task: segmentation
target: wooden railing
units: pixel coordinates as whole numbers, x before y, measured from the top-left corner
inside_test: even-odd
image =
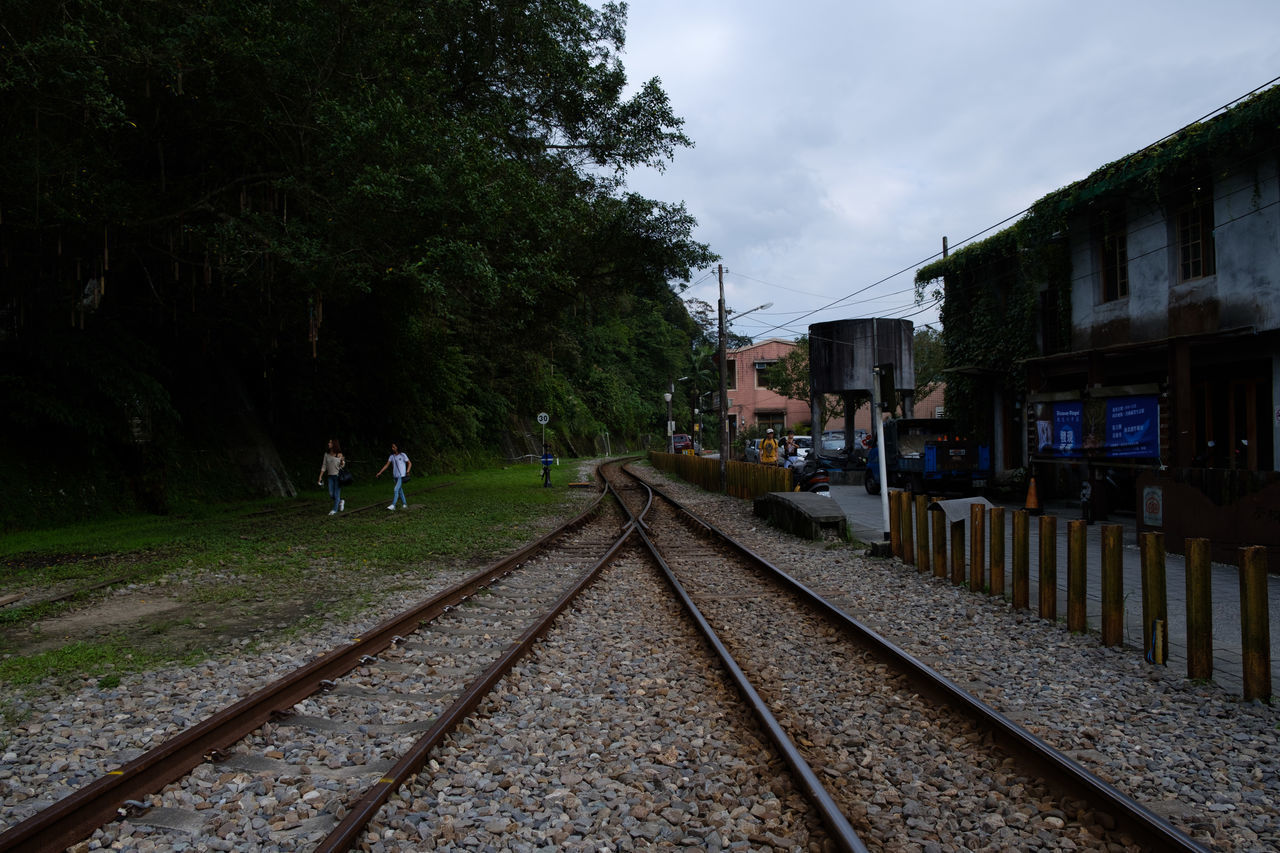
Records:
[[[890,546],[895,556],[938,578],[949,577],[953,585],[968,583],[970,591],[1004,597],[1006,568],[1011,570],[1011,604],[1015,609],[1030,610],[1030,514],[1026,509],[1012,511],[1012,565],[1005,565],[1005,508],[972,504],[969,521],[955,520],[948,527],[946,514],[929,510],[929,498],[903,491],[890,491]],[[1245,700],[1268,700],[1272,697],[1266,547],[1241,548],[1240,587],[1243,693]],[[1213,672],[1209,541],[1187,538],[1186,587],[1186,638],[1188,678],[1209,679]],[[1141,533],[1141,598],[1144,654],[1151,663],[1166,664],[1169,648],[1165,537],[1162,532]],[[1122,644],[1124,606],[1121,525],[1102,525],[1101,596],[1101,641],[1109,647]],[[1086,520],[1067,521],[1066,627],[1073,632],[1087,631]],[[1039,516],[1038,611],[1041,619],[1058,620],[1057,517]],[[947,539],[952,550],[948,560]]]
[[[727,494],[734,497],[752,499],[771,492],[790,491],[794,488],[791,470],[777,466],[728,460],[726,464]],[[691,455],[650,451],[649,458],[654,467],[676,475],[688,482],[709,491],[720,492],[720,459]]]

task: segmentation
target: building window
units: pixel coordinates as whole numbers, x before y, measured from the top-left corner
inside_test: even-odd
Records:
[[[765,380],[769,369],[775,364],[777,360],[759,360],[754,362],[755,374],[755,383],[754,387],[758,389],[763,389],[767,388]]]
[[[785,433],[785,412],[777,411],[756,411],[756,427],[763,437],[766,429],[773,429],[775,438],[781,443]]]
[[[736,379],[736,359],[726,359],[726,386],[727,390],[736,390],[737,386]]]
[[[1211,199],[1192,202],[1178,209],[1176,216],[1177,244],[1179,255],[1179,283],[1211,275],[1215,272],[1215,250],[1213,236],[1213,208]]]
[[[1101,239],[1101,262],[1102,302],[1109,302],[1127,298],[1129,291],[1127,252],[1127,236],[1123,230],[1108,228],[1104,232]]]

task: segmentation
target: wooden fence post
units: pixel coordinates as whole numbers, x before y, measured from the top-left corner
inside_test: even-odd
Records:
[[[954,585],[959,585],[963,583],[965,576],[965,524],[962,520],[951,523],[951,580]]]
[[[934,578],[945,578],[947,574],[946,549],[946,522],[945,513],[931,510],[929,513],[932,525],[933,563],[932,569]]]
[[[984,586],[984,574],[986,558],[985,547],[985,507],[979,503],[973,503],[970,508],[970,590],[974,592],[981,592]]]
[[[889,491],[889,500],[890,546],[892,555],[901,558],[902,551],[900,517],[898,510],[898,491]]]
[[[1056,622],[1057,612],[1057,566],[1056,517],[1044,515],[1039,518],[1039,614],[1041,618]]]
[[[1024,509],[1015,510],[1013,517],[1012,566],[1012,604],[1017,609],[1029,610],[1029,524],[1030,512]]]
[[[1167,628],[1168,622],[1167,609],[1166,556],[1163,532],[1149,532],[1142,535],[1140,543],[1142,569],[1143,627],[1144,654],[1149,662],[1163,665],[1167,661],[1168,645]]]
[[[1087,522],[1083,520],[1073,520],[1068,523],[1068,569],[1067,626],[1069,631],[1076,633],[1085,633],[1088,627],[1087,622]]]
[[[1185,576],[1186,610],[1187,674],[1191,679],[1210,679],[1213,673],[1213,649],[1210,541],[1202,538],[1187,538],[1186,543],[1186,572]]]
[[[1248,701],[1255,699],[1269,701],[1271,697],[1271,670],[1267,580],[1267,549],[1261,545],[1244,549],[1241,562],[1240,589],[1242,630],[1243,698]]]
[[[1101,556],[1101,586],[1102,608],[1101,626],[1102,642],[1104,646],[1117,646],[1123,642],[1124,609],[1123,602],[1123,526],[1113,524],[1102,527]]]
[[[1005,589],[1005,507],[993,506],[990,510],[990,595],[1003,598]]]
[[[930,567],[929,524],[927,508],[929,503],[926,495],[915,495],[916,531],[916,566],[921,571],[928,571]]]
[[[902,491],[899,501],[901,518],[899,526],[902,543],[902,559],[905,564],[915,564],[915,548],[913,540],[914,532],[914,525],[912,519],[912,512],[914,504],[914,494],[909,491]]]

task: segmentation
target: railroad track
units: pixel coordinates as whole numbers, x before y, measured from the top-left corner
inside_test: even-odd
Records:
[[[384,837],[415,838],[426,832],[458,842],[450,811],[434,817],[426,809],[450,787],[442,753],[468,752],[445,742],[464,724],[469,729],[493,728],[501,750],[502,726],[469,719],[484,702],[490,717],[503,707],[489,693],[581,595],[593,602],[582,607],[634,608],[644,589],[650,615],[612,641],[624,644],[643,629],[653,635],[704,630],[702,644],[684,642],[686,683],[718,657],[746,708],[717,712],[716,741],[746,742],[726,759],[694,739],[689,752],[727,778],[749,777],[742,790],[771,789],[769,829],[752,842],[761,846],[795,846],[812,841],[837,850],[897,849],[917,839],[960,849],[1033,840],[1099,850],[1112,841],[1126,849],[1203,850],[1189,839],[854,622],[634,478],[623,477],[616,464],[600,473],[612,485],[591,510],[537,543],[357,638],[1,834],[0,850],[45,850],[71,846],[110,821],[124,819],[96,836],[106,844],[121,836],[123,824],[149,827],[145,837],[158,849],[197,836],[284,849],[343,850]],[[653,589],[665,584],[683,599],[691,618],[683,619]],[[641,655],[632,649],[608,650],[588,632],[582,654]],[[558,724],[557,704],[534,716],[552,732]],[[578,826],[548,833],[551,840],[580,838]],[[588,589],[603,574],[608,590]],[[741,754],[760,756],[744,768]],[[678,775],[668,786],[692,783]],[[597,736],[577,728],[573,738]]]
[[[944,849],[1037,849],[1060,842],[1069,849],[1143,849],[1163,851],[1205,851],[1200,845],[1157,816],[856,621],[783,572],[684,510],[677,502],[656,491],[644,519],[671,583],[709,626],[761,701],[756,713],[778,729],[779,750],[796,755],[791,762],[820,778],[822,790],[813,794],[816,806],[845,849],[894,849],[914,843],[939,845]],[[829,808],[846,818],[855,837],[844,836]]]
[[[149,828],[153,845],[219,832],[249,845],[281,844],[296,849],[348,849],[340,839],[360,831],[352,816],[363,804],[384,796],[396,773],[409,774],[415,748],[423,753],[475,704],[484,684],[496,681],[616,551],[625,537],[625,517],[614,501],[600,499],[583,514],[547,536],[412,609],[401,613],[103,776],[0,834],[0,851],[49,851],[74,845],[104,825],[121,820]],[[258,774],[297,780],[297,798],[260,797],[247,809],[245,791]]]

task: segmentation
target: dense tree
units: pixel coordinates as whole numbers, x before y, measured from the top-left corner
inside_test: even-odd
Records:
[[[698,330],[669,284],[715,259],[690,237],[694,223],[685,209],[626,192],[625,171],[641,164],[660,167],[688,141],[657,79],[629,94],[621,61],[626,5],[593,9],[574,0],[408,2],[337,0],[111,3],[100,0],[4,0],[0,38],[0,304],[0,386],[15,403],[1,417],[9,436],[55,433],[64,440],[129,442],[143,422],[157,438],[241,400],[261,410],[278,435],[406,436],[456,447],[480,447],[513,416],[551,408],[565,428],[588,433],[605,425],[620,434],[644,429],[655,411],[654,392],[683,361]]]

